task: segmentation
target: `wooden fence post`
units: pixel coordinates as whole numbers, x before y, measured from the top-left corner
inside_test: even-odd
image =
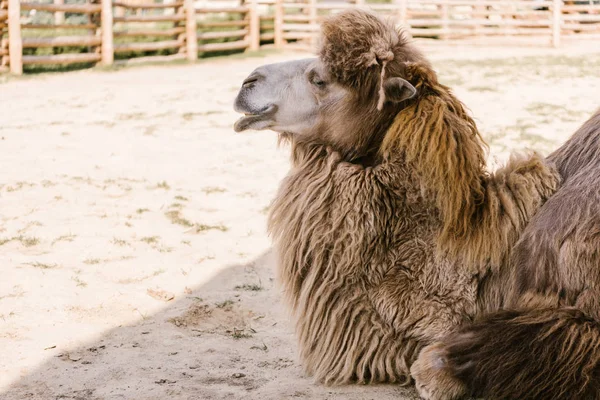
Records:
[[[308,8],[309,16],[309,23],[311,31],[309,43],[312,51],[316,48],[318,34],[315,28],[318,22],[317,19],[317,7],[316,9],[317,1],[315,0],[309,0],[309,10]],[[365,1],[363,0],[357,0],[360,1]]]
[[[482,0],[476,0],[476,4],[473,8],[474,13],[471,14],[471,18],[478,19],[484,19],[484,15],[486,10],[486,6],[479,4],[477,4],[482,2]],[[479,25],[474,25],[473,28],[473,33],[475,37],[479,38],[482,34],[482,33],[485,29],[485,26]]]
[[[196,61],[198,58],[198,47],[197,26],[196,11],[194,5],[194,0],[185,0],[186,24],[186,49],[187,57],[188,61]]]
[[[552,17],[552,43],[553,47],[559,47],[560,45],[562,8],[562,0],[553,0]]]
[[[258,11],[258,5],[256,0],[251,0],[249,3],[249,36],[248,34],[249,42],[249,51],[257,51],[260,46],[260,17]]]
[[[409,0],[394,0],[394,3],[397,5],[398,9],[398,24],[408,30],[409,28],[408,22],[407,19],[407,1]]]
[[[283,38],[283,21],[284,15],[283,0],[275,0],[275,4],[274,27],[274,40],[275,48],[279,49],[283,48],[284,41]]]
[[[112,0],[101,0],[101,19],[102,41],[101,49],[102,65],[109,66],[113,64],[114,60],[113,33],[113,21]]]
[[[450,37],[449,32],[450,28],[449,23],[450,16],[449,9],[449,5],[447,0],[443,0],[442,2],[441,9],[441,17],[443,21],[442,26],[443,32],[444,32],[441,36],[441,40],[446,40]]]
[[[64,24],[65,20],[65,13],[63,12],[56,12],[54,15],[54,20],[55,24]],[[58,5],[62,5],[64,4],[64,0],[54,0],[54,4]]]
[[[171,8],[164,8],[163,11],[163,15],[171,15],[176,14],[176,12],[178,7],[175,7]],[[170,4],[174,3],[174,0],[163,0],[163,4]],[[185,0],[184,3],[184,11],[186,11],[185,4]]]
[[[10,72],[14,74],[21,75],[23,72],[22,57],[22,43],[20,17],[20,0],[8,0],[8,26],[9,48],[9,54]]]

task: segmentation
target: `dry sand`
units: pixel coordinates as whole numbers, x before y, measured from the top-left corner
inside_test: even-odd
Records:
[[[253,57],[210,60],[193,65],[148,66],[117,71],[86,71],[11,79],[0,77],[0,269],[0,399],[21,399],[385,399],[416,398],[412,390],[391,385],[323,387],[304,375],[297,359],[293,328],[280,301],[265,223],[269,202],[288,167],[288,149],[277,149],[275,134],[266,131],[234,135],[231,124],[239,117],[232,111],[232,101],[243,78],[258,65],[305,56],[287,53]],[[523,48],[466,48],[425,44],[442,78],[472,110],[491,145],[491,164],[506,159],[509,151],[532,147],[546,153],[562,143],[600,104],[600,46],[593,43],[559,50]]]

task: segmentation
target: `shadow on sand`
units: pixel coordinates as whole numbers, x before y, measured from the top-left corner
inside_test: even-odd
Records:
[[[2,400],[42,399],[102,400],[107,399],[261,399],[412,399],[416,397],[411,389],[404,389],[394,385],[327,387],[317,384],[304,375],[297,359],[292,325],[281,304],[279,290],[275,285],[272,252],[268,251],[250,263],[227,267],[207,283],[194,289],[187,296],[169,304],[166,309],[153,315],[145,316],[140,323],[117,327],[105,333],[99,338],[75,349],[56,349],[56,354],[23,377],[0,396]]]

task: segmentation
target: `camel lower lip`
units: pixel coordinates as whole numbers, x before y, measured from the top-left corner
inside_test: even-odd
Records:
[[[252,129],[255,124],[264,120],[264,117],[261,115],[247,114],[242,117],[235,122],[234,126],[234,130],[238,133],[249,129]]]
[[[237,133],[250,129],[259,129],[257,130],[266,129],[269,125],[269,119],[273,113],[277,111],[277,107],[273,105],[270,105],[267,107],[258,114],[244,113],[244,116],[237,120],[234,125],[234,129]]]

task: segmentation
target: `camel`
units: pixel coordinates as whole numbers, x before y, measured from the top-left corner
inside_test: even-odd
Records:
[[[268,224],[278,256],[277,275],[295,322],[301,359],[306,372],[325,384],[388,382],[407,384],[414,382],[421,398],[440,400],[477,396],[502,399],[600,399],[600,310],[598,293],[600,258],[600,111],[593,116],[566,144],[546,159],[535,153],[513,156],[505,166],[491,173],[485,167],[486,146],[466,108],[447,87],[440,83],[428,60],[393,25],[368,12],[352,9],[324,21],[319,57],[261,66],[243,82],[233,108],[244,115],[234,124],[234,130],[273,130],[291,147],[291,169],[282,183],[271,207]]]

